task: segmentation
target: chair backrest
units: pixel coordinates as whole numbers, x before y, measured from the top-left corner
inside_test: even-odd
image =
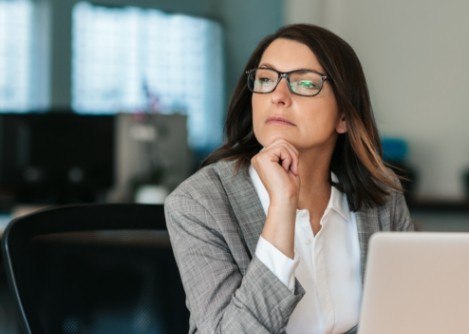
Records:
[[[122,204],[92,204],[60,207],[17,218],[9,224],[3,236],[2,244],[8,281],[17,302],[22,324],[26,333],[143,333],[187,333],[189,314],[185,306],[185,296],[167,234],[162,205]]]

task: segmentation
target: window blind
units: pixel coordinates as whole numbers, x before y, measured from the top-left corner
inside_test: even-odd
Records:
[[[0,0],[0,111],[25,111],[31,109],[33,105],[31,90],[33,83],[31,79],[31,63],[33,54],[32,45],[32,14],[33,6],[30,0]]]
[[[129,7],[112,8],[92,5],[86,2],[80,2],[73,8],[72,45],[72,108],[80,113],[155,112],[166,113],[182,113],[188,116],[189,143],[194,148],[199,148],[217,145],[221,141],[222,131],[224,82],[223,73],[222,33],[221,26],[212,20],[177,14],[168,14],[158,10]]]

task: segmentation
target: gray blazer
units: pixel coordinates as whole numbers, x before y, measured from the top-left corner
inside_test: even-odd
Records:
[[[172,245],[186,294],[187,307],[190,311],[190,333],[284,333],[290,315],[305,292],[297,280],[293,293],[255,256],[255,249],[266,218],[259,199],[246,169],[234,172],[234,162],[220,161],[202,169],[181,184],[165,201],[165,212]],[[413,230],[413,228],[405,201],[401,193],[392,192],[384,206],[357,212],[357,220],[358,236],[361,250],[361,270],[363,278],[369,237],[376,231]]]

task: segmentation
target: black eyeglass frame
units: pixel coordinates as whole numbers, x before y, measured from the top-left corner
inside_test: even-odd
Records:
[[[262,68],[254,68],[246,71],[245,73],[247,76],[247,86],[249,90],[253,93],[260,94],[268,94],[273,92],[277,87],[280,81],[285,78],[288,84],[289,91],[293,94],[306,97],[313,97],[318,95],[322,90],[325,81],[331,81],[333,80],[326,75],[317,71],[308,69],[298,69],[286,72],[281,72],[272,68],[266,68],[260,67]],[[321,79],[321,84],[318,92],[313,95],[307,95],[298,93],[294,91],[291,86],[290,78],[290,74],[299,72],[311,72],[320,75]],[[249,84],[249,78],[252,72],[258,71],[256,70],[269,70],[277,73],[278,77],[277,81],[271,90],[266,92],[257,92],[252,89]]]

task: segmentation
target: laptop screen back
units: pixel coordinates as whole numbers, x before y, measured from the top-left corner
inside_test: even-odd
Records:
[[[398,233],[389,232],[376,234],[371,238],[359,328],[358,334],[418,333],[469,333],[469,233]]]

